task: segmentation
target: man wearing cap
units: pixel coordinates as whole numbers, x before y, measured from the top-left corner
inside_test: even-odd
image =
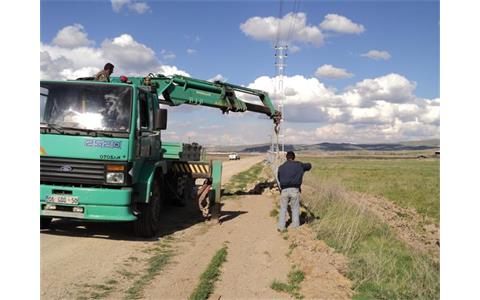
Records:
[[[278,170],[278,180],[280,185],[281,195],[281,201],[279,219],[277,227],[279,231],[285,231],[287,208],[290,203],[292,214],[292,220],[291,227],[294,228],[300,226],[300,198],[301,186],[304,172],[311,169],[311,163],[303,163],[295,160],[295,153],[292,151],[288,151],[286,155],[287,161],[280,166]]]
[[[105,64],[104,69],[96,74],[95,77],[95,81],[108,82],[110,82],[110,76],[113,72],[114,68],[114,65],[110,63],[106,63],[108,64]]]

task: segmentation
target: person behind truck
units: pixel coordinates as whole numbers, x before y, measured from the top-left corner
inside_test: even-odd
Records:
[[[114,68],[114,65],[110,63],[106,63],[102,71],[98,72],[95,76],[95,81],[108,82],[110,82],[110,76],[113,72]]]
[[[292,151],[288,151],[286,155],[287,161],[278,168],[278,179],[280,186],[281,193],[280,202],[280,211],[277,229],[282,232],[286,229],[286,217],[288,205],[290,204],[292,215],[292,221],[290,227],[294,228],[300,226],[300,195],[303,176],[305,171],[309,171],[311,168],[311,163],[303,163],[295,160],[295,153]]]

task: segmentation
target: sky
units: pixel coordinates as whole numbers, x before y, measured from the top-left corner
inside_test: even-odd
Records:
[[[286,143],[305,144],[328,142],[376,143],[438,138],[440,129],[439,66],[439,1],[164,1],[112,0],[108,1],[41,1],[41,25],[40,66],[42,79],[69,79],[93,75],[108,61],[115,65],[115,75],[145,75],[149,73],[180,74],[207,80],[219,80],[267,91],[277,103],[273,45],[279,40],[288,44],[284,83],[286,98],[283,128]],[[209,145],[255,144],[269,142],[273,132],[273,123],[264,117],[253,113],[232,113],[223,116],[220,111],[209,108],[180,106],[169,109],[168,129],[163,133],[163,139],[174,141],[193,141]]]

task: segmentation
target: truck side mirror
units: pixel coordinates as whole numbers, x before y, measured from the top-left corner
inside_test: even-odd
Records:
[[[165,130],[167,127],[167,109],[160,109],[157,111],[156,112],[154,120],[154,130],[158,131],[159,130]]]

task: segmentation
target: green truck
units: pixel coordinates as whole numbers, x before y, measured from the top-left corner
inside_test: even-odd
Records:
[[[133,222],[134,232],[138,237],[153,237],[159,228],[160,212],[163,206],[172,201],[197,201],[204,218],[218,218],[221,192],[221,161],[208,161],[203,158],[201,146],[197,144],[167,142],[162,139],[162,131],[167,129],[167,107],[185,104],[206,106],[220,109],[223,113],[251,111],[264,114],[273,119],[276,131],[282,117],[274,107],[266,92],[226,83],[206,81],[178,75],[166,76],[159,74],[150,74],[145,77],[115,77],[109,82],[96,82],[91,78],[63,81],[40,81],[41,116],[40,129],[40,229],[48,229],[53,218],[79,219],[89,221],[112,221]],[[238,98],[236,92],[257,97],[261,103],[250,103]],[[197,179],[204,182],[196,186]]]

